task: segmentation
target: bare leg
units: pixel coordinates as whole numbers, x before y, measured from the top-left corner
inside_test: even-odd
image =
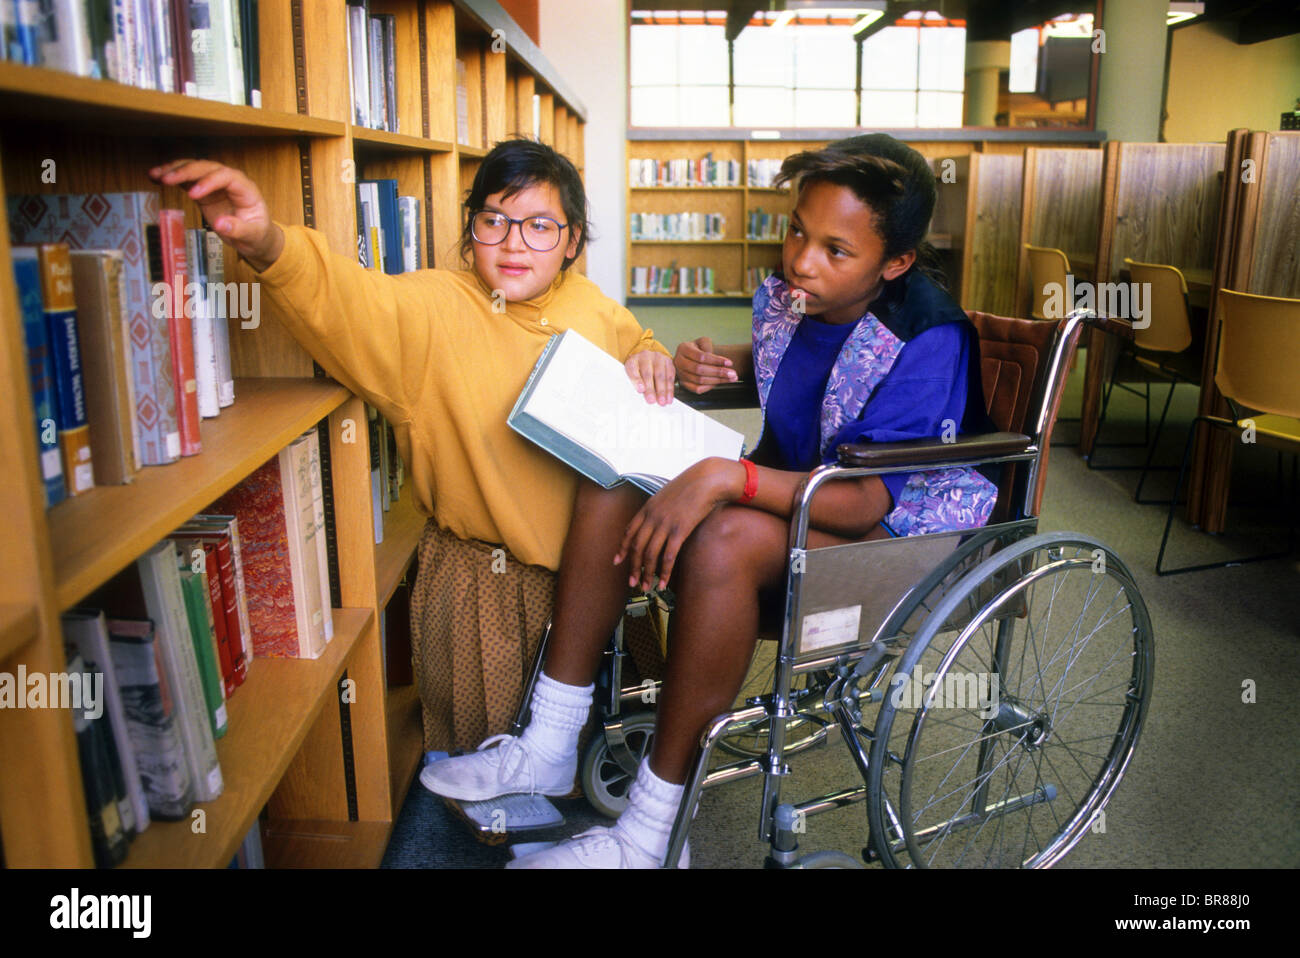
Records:
[[[676,602],[672,620],[668,666],[658,707],[656,733],[650,758],[651,769],[659,778],[672,783],[684,783],[694,761],[701,732],[713,718],[731,708],[751,662],[758,629],[758,590],[784,581],[788,544],[789,521],[758,510],[730,505],[714,512],[692,535],[683,550],[673,578]],[[853,541],[810,530],[808,547],[814,548]],[[885,534],[874,530],[869,539]]]
[[[612,562],[627,526],[647,499],[646,494],[629,483],[607,490],[583,478],[580,482],[570,527],[565,542],[557,584],[552,633],[543,668],[546,675],[561,683],[585,686],[594,679],[602,655],[626,605],[628,593],[627,559],[617,567]]]

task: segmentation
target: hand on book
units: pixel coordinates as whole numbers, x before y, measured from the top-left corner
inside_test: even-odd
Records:
[[[664,354],[656,351],[647,350],[633,354],[626,362],[625,368],[637,391],[642,393],[647,403],[657,403],[663,406],[669,405],[673,402],[675,371],[673,360]]]
[[[738,376],[731,359],[713,352],[714,346],[710,337],[702,337],[690,342],[683,342],[678,347],[673,361],[680,380],[683,386],[693,392],[703,394],[719,383],[737,382]]]
[[[629,586],[647,591],[655,587],[664,588],[670,579],[676,559],[684,543],[718,504],[737,500],[744,492],[747,473],[740,462],[712,456],[690,467],[649,498],[627,527],[614,564],[618,565],[628,557]]]
[[[279,257],[284,245],[283,231],[272,219],[267,204],[255,183],[243,172],[209,160],[180,159],[152,168],[149,172],[151,179],[166,185],[186,188],[188,196],[197,202],[209,226],[259,272],[265,270]]]

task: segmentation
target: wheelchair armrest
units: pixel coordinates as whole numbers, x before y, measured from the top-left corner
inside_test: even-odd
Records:
[[[1105,317],[1089,317],[1089,324],[1102,332],[1113,335],[1131,341],[1136,340],[1132,321],[1117,318]]]
[[[930,438],[886,443],[842,444],[837,447],[838,461],[841,466],[868,467],[883,467],[914,463],[927,465],[953,461],[991,458],[1025,452],[1031,442],[1030,437],[1014,433],[1001,432],[958,436],[951,443]]]
[[[725,383],[714,386],[706,393],[698,394],[684,388],[679,381],[675,389],[675,398],[696,409],[729,409],[756,408],[760,405],[756,382]]]

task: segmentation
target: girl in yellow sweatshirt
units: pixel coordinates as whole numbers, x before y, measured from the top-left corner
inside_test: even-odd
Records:
[[[527,140],[503,141],[484,158],[466,201],[461,250],[473,270],[426,269],[393,276],[365,269],[353,258],[337,255],[314,229],[275,224],[257,187],[244,173],[211,161],[178,160],[149,171],[162,184],[186,187],[213,229],[253,267],[278,319],[329,374],[370,403],[392,424],[419,509],[430,516],[419,547],[419,571],[412,597],[413,660],[423,705],[425,749],[469,748],[506,729],[519,703],[533,651],[550,613],[560,555],[573,507],[577,474],[509,429],[506,419],[549,337],[572,328],[621,361],[648,402],[671,403],[674,377],[673,360],[628,311],[570,268],[585,246],[588,229],[586,194],[575,166],[548,146]]]

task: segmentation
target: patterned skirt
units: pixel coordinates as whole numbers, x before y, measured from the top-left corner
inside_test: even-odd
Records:
[[[428,520],[418,551],[419,570],[411,598],[412,661],[422,704],[425,750],[474,749],[485,737],[506,732],[518,709],[533,657],[552,609],[556,574],[545,568],[520,564],[504,547],[456,537]]]

